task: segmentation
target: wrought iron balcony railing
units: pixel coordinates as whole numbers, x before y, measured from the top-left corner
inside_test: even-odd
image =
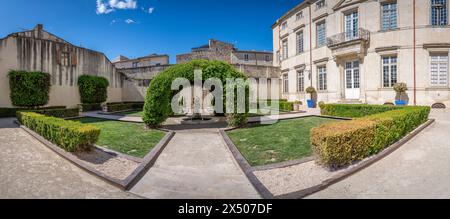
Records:
[[[327,46],[331,48],[339,46],[348,42],[360,40],[363,41],[369,41],[370,39],[370,31],[360,28],[358,29],[353,31],[344,32],[327,38]]]

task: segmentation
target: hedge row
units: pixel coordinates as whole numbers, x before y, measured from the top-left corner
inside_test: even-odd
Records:
[[[144,103],[142,102],[125,102],[123,103],[107,103],[107,112],[116,112],[130,110],[142,110],[144,106]]]
[[[18,112],[18,118],[21,124],[36,132],[43,137],[67,151],[72,152],[90,149],[91,145],[95,144],[98,140],[100,133],[100,129],[94,126],[88,125],[84,125],[78,122],[65,120],[58,118],[50,117],[32,112]]]
[[[49,95],[51,83],[50,82],[51,77],[50,74],[42,72],[35,72],[19,71],[11,70],[8,75],[9,79],[10,91],[10,98],[13,105],[19,107],[33,107],[42,106],[47,104],[49,100]]]
[[[396,142],[402,138],[422,124],[427,121],[430,111],[430,107],[405,107],[401,108],[392,108],[393,110],[349,121],[326,124],[311,130],[311,141],[314,151],[318,158],[318,162],[331,168],[337,168],[351,164],[378,153],[390,145]],[[368,110],[365,112],[372,112],[380,110],[379,106],[373,106],[374,110]],[[360,113],[354,113],[350,115],[360,115]],[[355,108],[361,108],[356,105]],[[365,109],[370,106],[364,106]],[[342,113],[337,116],[343,116]],[[352,109],[349,111],[356,111]]]
[[[266,100],[266,102],[269,107],[271,106],[278,105],[279,110],[284,111],[288,111],[290,112],[294,110],[294,103],[292,102],[288,102],[288,100],[280,99],[282,100]],[[259,109],[260,108],[261,108],[259,104],[261,102],[258,102]]]
[[[52,107],[45,107],[36,109],[22,108],[0,108],[0,118],[12,117],[16,117],[17,112],[20,111],[27,111],[40,110],[65,109],[67,108],[64,106],[54,106]]]
[[[48,109],[36,110],[32,110],[30,111],[26,110],[23,112],[33,112],[41,114],[52,117],[61,118],[65,118],[78,117],[79,115],[79,108],[73,108],[71,109]]]
[[[81,100],[81,103],[102,103],[106,101],[107,99],[107,89],[109,85],[109,83],[107,79],[103,77],[96,76],[90,75],[83,75],[78,78],[78,83]]]
[[[324,115],[341,117],[354,118],[359,118],[364,117],[370,115],[381,113],[397,109],[399,109],[400,108],[395,106],[381,105],[367,105],[361,104],[357,105],[351,104],[322,104],[320,105],[321,109],[321,114]]]
[[[87,103],[85,104],[80,104],[81,107],[83,112],[95,111],[99,111],[102,110],[102,107],[100,103]]]

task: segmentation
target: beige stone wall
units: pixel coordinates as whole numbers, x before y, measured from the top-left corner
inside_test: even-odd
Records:
[[[9,86],[9,80],[7,76],[9,70],[16,70],[37,71],[48,72],[51,76],[51,86],[49,106],[62,105],[70,107],[76,106],[80,101],[77,83],[78,77],[84,74],[88,74],[100,76],[107,78],[110,83],[110,87],[108,91],[108,102],[119,102],[122,100],[121,81],[120,75],[108,59],[101,53],[75,46],[57,38],[53,35],[41,30],[35,29],[31,31],[13,34],[2,40],[0,44],[0,107],[12,107],[9,95],[10,91]],[[68,64],[62,64],[61,57],[62,52],[69,54]]]
[[[169,63],[169,57],[167,56],[154,56],[156,57],[151,57],[141,58],[125,61],[114,63],[115,67],[119,69],[128,68],[133,68],[133,63],[138,63],[137,67],[144,67],[160,65],[168,65]]]
[[[312,73],[312,80],[305,79],[306,87],[311,84],[317,88],[317,67],[321,65],[327,65],[327,71],[328,91],[318,93],[319,101],[332,102],[338,102],[346,99],[345,94],[344,70],[343,66],[346,61],[357,60],[361,61],[361,91],[360,102],[382,104],[386,102],[394,102],[396,93],[390,88],[382,88],[382,57],[388,55],[396,55],[398,59],[398,82],[404,82],[408,84],[409,88],[408,94],[411,102],[413,101],[413,44],[413,8],[412,1],[397,1],[398,9],[398,28],[390,31],[381,31],[381,10],[380,1],[344,1],[343,5],[339,6],[340,0],[327,0],[327,6],[318,10],[313,2],[310,17],[308,4],[301,4],[284,16],[273,26],[274,52],[281,51],[281,41],[287,39],[289,43],[289,58],[278,63],[275,57],[274,66],[280,65],[282,72],[289,75],[289,92],[282,95],[291,100],[304,100],[308,98],[303,92],[297,91],[297,70],[301,69]],[[450,108],[450,86],[435,88],[430,85],[430,54],[437,52],[450,53],[450,26],[434,27],[430,26],[430,1],[416,1],[416,48],[417,104],[422,105],[431,105],[437,102],[444,102]],[[350,46],[342,48],[343,52],[348,52],[348,56],[344,55],[336,56],[336,52],[327,46],[316,48],[316,23],[326,20],[327,38],[344,32],[344,13],[350,10],[357,10],[359,15],[359,27],[370,31],[370,40],[363,54],[352,53]],[[304,53],[296,54],[296,31],[304,31]],[[289,24],[287,29],[281,31],[281,25],[285,20]],[[296,20],[296,15],[300,10],[304,14],[302,19]],[[433,48],[426,48],[430,44],[441,44]],[[310,33],[310,20],[312,20],[312,32]],[[312,50],[312,64],[309,56]],[[312,42],[312,48],[308,45]]]
[[[273,54],[270,52],[265,53],[261,52],[243,51],[236,51],[231,54],[231,63],[234,64],[252,65],[265,66],[273,66]],[[248,55],[248,60],[245,59],[245,55]],[[268,61],[265,59],[268,58]]]

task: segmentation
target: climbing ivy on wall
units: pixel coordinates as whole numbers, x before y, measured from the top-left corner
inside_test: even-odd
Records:
[[[86,104],[91,103],[99,103],[106,102],[107,98],[107,89],[109,85],[109,83],[107,79],[103,77],[88,75],[83,75],[78,78],[79,93],[80,91],[81,102]]]
[[[47,73],[41,72],[32,72],[11,70],[8,75],[9,79],[10,89],[10,96],[12,104],[17,107],[25,107],[29,108],[42,106],[47,104],[49,100],[49,93],[51,84],[50,81],[51,76]]]

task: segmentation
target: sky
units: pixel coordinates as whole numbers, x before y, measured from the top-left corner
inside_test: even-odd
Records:
[[[272,51],[272,31],[271,26],[280,17],[303,0],[13,0],[0,0],[0,39],[11,33],[31,29],[38,23],[43,24],[46,30],[76,45],[102,52],[112,60],[120,54],[132,58],[144,56],[155,53],[170,55],[171,63],[175,63],[177,54],[189,53],[191,48],[207,44],[208,39],[216,39],[235,44],[240,50],[259,50]]]

